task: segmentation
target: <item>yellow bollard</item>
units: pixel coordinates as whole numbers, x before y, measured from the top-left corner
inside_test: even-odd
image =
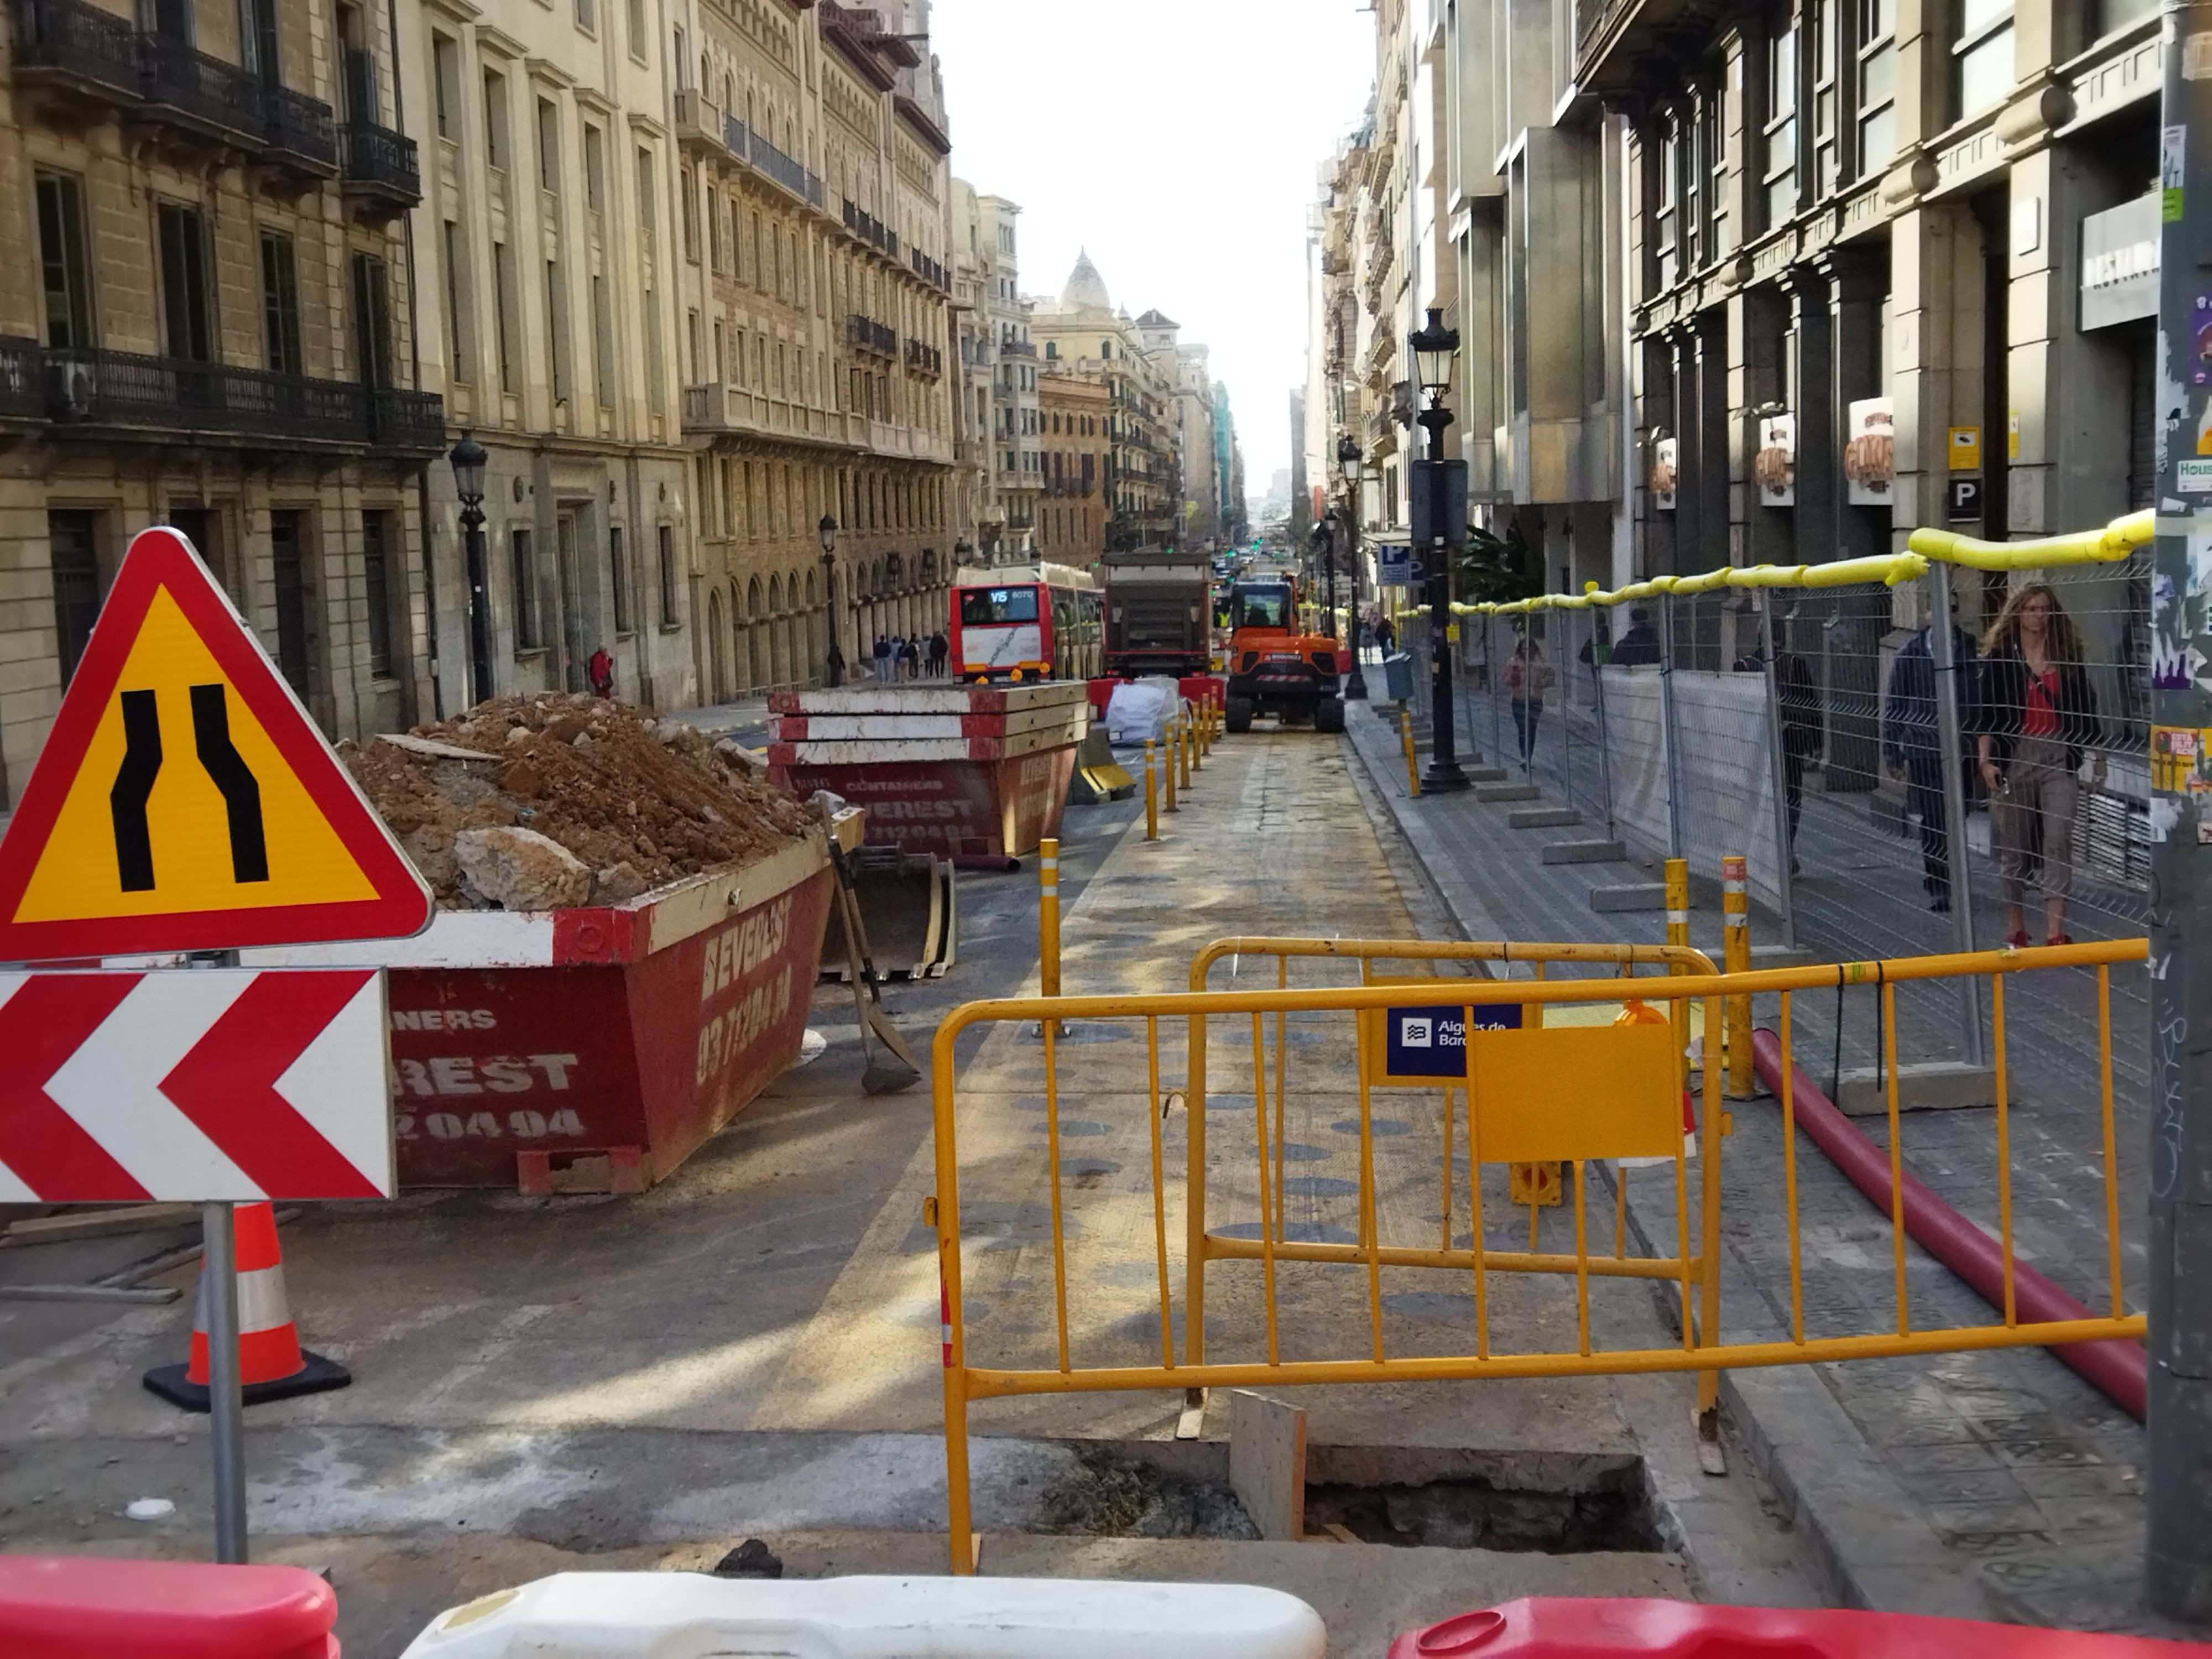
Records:
[[[1039,846],[1040,898],[1040,964],[1041,995],[1050,997],[1060,995],[1060,921],[1058,891],[1058,844],[1055,839],[1043,839]]]
[[[1170,720],[1167,726],[1167,747],[1163,756],[1165,786],[1165,810],[1171,813],[1179,811],[1177,794],[1176,754],[1179,741],[1175,720]]]
[[[1197,710],[1197,727],[1200,764],[1210,754],[1212,726],[1210,694],[1201,694]]]
[[[1190,719],[1190,738],[1191,763],[1193,770],[1202,769],[1204,752],[1203,737],[1205,720],[1202,708],[1194,706]]]
[[[1688,918],[1689,903],[1686,861],[1680,859],[1668,859],[1664,866],[1664,898],[1666,919],[1666,942],[1671,945],[1687,946],[1689,943]]]
[[[1401,708],[1401,732],[1407,768],[1410,796],[1419,798],[1420,788],[1415,747],[1409,710]]]
[[[1191,722],[1188,716],[1179,717],[1177,750],[1179,759],[1181,787],[1187,792],[1191,788]]]
[[[1157,841],[1158,837],[1157,782],[1155,773],[1155,740],[1146,739],[1145,743],[1144,788],[1147,840]]]
[[[1748,926],[1746,858],[1729,854],[1722,860],[1723,970],[1727,975],[1747,972],[1751,965]],[[1730,1098],[1750,1098],[1754,1091],[1751,1029],[1752,1003],[1749,995],[1728,997],[1724,1000],[1725,1092]]]

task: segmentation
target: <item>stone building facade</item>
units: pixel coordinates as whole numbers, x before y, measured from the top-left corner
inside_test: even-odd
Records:
[[[587,661],[603,646],[613,659],[617,695],[654,707],[684,707],[698,700],[690,636],[694,506],[681,430],[676,318],[678,247],[669,217],[676,153],[668,127],[661,43],[646,9],[584,0],[492,14],[447,0],[402,0],[401,84],[423,157],[423,191],[409,231],[421,264],[415,283],[425,383],[443,394],[450,437],[469,431],[486,452],[483,534],[491,683],[471,688],[467,544],[450,466],[430,468],[427,492],[439,665],[450,702],[507,691],[586,690]]]
[[[832,638],[847,669],[862,661],[878,634],[927,634],[942,620],[956,536],[954,387],[960,374],[952,327],[950,146],[936,63],[915,49],[928,28],[927,0],[863,9],[783,0],[689,0],[672,35],[683,369],[683,436],[691,449],[697,547],[693,579],[701,696],[716,700],[820,679]],[[824,556],[821,526],[835,523],[834,551]]]
[[[1030,307],[1019,289],[1018,205],[1001,197],[978,194],[964,181],[956,181],[955,259],[968,346],[963,365],[963,429],[975,441],[972,466],[978,507],[974,540],[977,562],[985,566],[1020,562],[1036,554],[1038,501],[1043,481],[1038,366],[1029,326]]]
[[[1036,535],[1039,556],[1067,566],[1083,568],[1094,564],[1105,552],[1104,480],[1111,453],[1109,390],[1103,374],[1083,372],[1056,359],[1044,363],[1039,391],[1043,466]]]
[[[1108,462],[1104,480],[1107,549],[1114,550],[1166,544],[1177,528],[1180,475],[1172,416],[1176,383],[1174,359],[1147,350],[1142,333],[1126,313],[1115,308],[1103,280],[1086,254],[1080,256],[1057,301],[1034,301],[1029,325],[1048,368],[1065,362],[1078,374],[1095,374],[1109,389]]]
[[[314,717],[336,737],[394,729],[454,702],[434,672],[431,597],[423,584],[422,479],[446,432],[437,396],[419,389],[407,210],[420,191],[417,153],[403,134],[391,15],[380,0],[317,8],[299,0],[168,0],[140,16],[88,0],[23,0],[11,10],[0,95],[0,235],[14,255],[0,262],[0,810],[19,796],[130,537],[153,522],[185,530]]]

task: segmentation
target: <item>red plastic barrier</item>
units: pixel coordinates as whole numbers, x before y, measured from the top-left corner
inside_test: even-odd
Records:
[[[1902,1176],[1906,1233],[1996,1309],[2002,1306],[2002,1260],[2000,1243],[1932,1193],[1907,1170]],[[1792,1066],[1792,1108],[1796,1122],[1869,1200],[1887,1215],[1893,1204],[1887,1153],[1856,1131],[1802,1069]],[[2049,1352],[2141,1422],[2147,1412],[2147,1356],[2139,1342],[2110,1340],[2051,1346]],[[2023,1323],[2095,1318],[2090,1310],[2033,1268],[2014,1260],[2014,1310]],[[1779,1041],[1773,1032],[1760,1029],[1753,1033],[1753,1059],[1758,1075],[1778,1102],[1781,1090]]]
[[[1395,1638],[1389,1650],[1389,1659],[1598,1659],[1607,1656],[1668,1655],[1680,1659],[1728,1659],[1737,1654],[1763,1659],[2177,1659],[2196,1644],[2060,1631],[1924,1616],[1836,1610],[1795,1610],[1699,1605],[1655,1599],[1528,1598],[1463,1614]]]
[[[0,1652],[13,1659],[114,1659],[122,1655],[160,1656],[161,1659],[339,1659],[339,1644],[331,1632],[337,1612],[335,1594],[319,1577],[298,1568],[85,1557],[0,1554]]]

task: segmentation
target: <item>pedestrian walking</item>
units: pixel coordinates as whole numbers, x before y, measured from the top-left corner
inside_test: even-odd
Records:
[[[879,684],[889,679],[890,659],[890,643],[886,636],[878,635],[874,641],[872,653],[875,677]]]
[[[603,641],[595,649],[587,664],[587,673],[592,691],[597,697],[611,700],[614,695],[614,663]]]
[[[1777,651],[1775,673],[1784,753],[1788,838],[1792,874],[1799,872],[1794,847],[1802,811],[1804,778],[1809,759],[1820,747],[1822,725],[1819,692],[1803,656],[1785,647]],[[1765,663],[1763,648],[1755,648],[1735,664],[1737,672],[1764,672]]]
[[[1631,627],[1614,645],[1607,660],[1611,665],[1626,666],[1657,665],[1662,659],[1660,642],[1650,623],[1649,609],[1636,606],[1630,612]]]
[[[910,680],[918,679],[920,676],[921,648],[918,642],[913,636],[902,640],[901,648],[902,678]]]
[[[1504,680],[1517,736],[1521,762],[1526,772],[1531,762],[1543,707],[1543,695],[1555,679],[1554,671],[1534,641],[1524,633],[1517,641],[1504,670]]]
[[[1908,639],[1893,658],[1881,715],[1881,750],[1888,775],[1907,784],[1906,811],[1919,817],[1924,888],[1933,911],[1948,912],[1952,900],[1942,756],[1937,727],[1936,698],[1929,627],[1923,627]],[[1979,730],[1973,712],[1973,666],[1977,653],[1974,637],[1956,624],[1957,593],[1952,593],[1954,656],[1960,667],[1961,752],[1947,757],[1949,764],[1963,767],[1966,756],[1963,736]]]
[[[940,629],[933,635],[929,642],[928,655],[931,675],[936,678],[943,678],[945,674],[949,652],[949,643],[944,632]]]
[[[2106,770],[2096,701],[2079,631],[2049,586],[2036,581],[2013,591],[1988,633],[1980,678],[1977,748],[1981,776],[1989,793],[2009,945],[2029,945],[2021,908],[2033,863],[2044,902],[2045,944],[2071,943],[2063,926],[2072,874],[2072,837],[2084,751],[2092,753],[2090,787],[2102,787]]]
[[[1391,619],[1386,616],[1379,620],[1374,630],[1374,637],[1379,653],[1386,658],[1394,653],[1396,647],[1396,631]]]

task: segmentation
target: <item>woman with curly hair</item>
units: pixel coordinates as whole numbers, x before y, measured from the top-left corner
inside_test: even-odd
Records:
[[[2101,787],[2106,771],[2094,694],[2087,673],[2081,635],[2049,586],[2037,581],[2013,590],[1985,638],[1981,671],[1978,747],[1981,775],[1990,797],[2009,945],[2029,945],[2022,915],[2027,867],[2039,848],[2046,944],[2071,943],[2063,927],[2072,872],[2072,839],[2079,776],[2085,748],[2094,754],[2093,787]]]

